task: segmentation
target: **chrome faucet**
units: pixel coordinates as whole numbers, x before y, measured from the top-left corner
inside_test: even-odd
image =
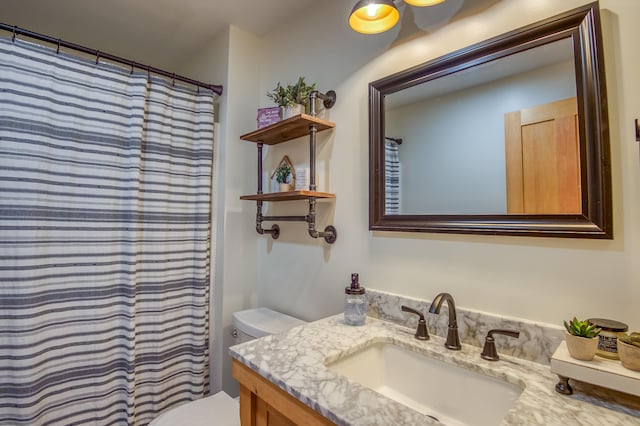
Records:
[[[429,309],[429,313],[435,314],[439,314],[443,302],[447,302],[449,318],[447,337],[445,344],[445,347],[451,350],[460,350],[461,348],[459,337],[457,322],[457,318],[454,300],[452,296],[448,293],[440,293],[433,300]]]

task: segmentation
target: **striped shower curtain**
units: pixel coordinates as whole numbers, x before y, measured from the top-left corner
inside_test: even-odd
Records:
[[[102,63],[78,58],[21,40],[0,39],[0,425],[144,425],[164,409],[204,396],[208,383],[208,343],[211,176],[213,133],[213,93],[177,86],[172,82]]]
[[[399,148],[399,144],[394,141],[385,141],[385,214],[390,215],[395,215],[400,214],[400,171]]]

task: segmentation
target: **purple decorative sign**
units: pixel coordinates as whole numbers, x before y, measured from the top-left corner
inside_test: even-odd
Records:
[[[257,129],[265,127],[280,121],[280,107],[272,107],[268,108],[258,108]]]

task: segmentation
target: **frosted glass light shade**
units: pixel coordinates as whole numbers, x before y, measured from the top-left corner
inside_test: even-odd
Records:
[[[365,34],[374,34],[383,32],[392,28],[399,21],[400,13],[392,0],[359,0],[354,7],[349,18],[349,25],[354,31]]]
[[[422,7],[423,6],[432,6],[443,2],[446,0],[403,0],[409,5]]]

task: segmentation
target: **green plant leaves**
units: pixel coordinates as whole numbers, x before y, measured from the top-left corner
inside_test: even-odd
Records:
[[[276,181],[279,183],[288,183],[289,179],[289,177],[291,174],[291,170],[290,166],[286,164],[282,164],[277,168],[275,173]]]
[[[283,86],[278,82],[275,89],[271,92],[267,92],[267,97],[274,101],[278,106],[284,107],[293,106],[295,103],[292,96],[291,91],[291,86]]]
[[[596,337],[600,333],[601,329],[596,326],[588,321],[589,320],[579,321],[575,316],[570,322],[564,321],[564,325],[567,331],[571,334],[575,336],[590,338]]]
[[[619,336],[620,341],[639,347],[640,347],[640,333],[635,332],[630,334],[630,335],[625,333],[620,335]]]
[[[307,85],[305,81],[305,77],[299,77],[296,83],[292,85],[282,86],[280,82],[277,83],[276,88],[266,94],[268,98],[274,101],[278,105],[284,107],[289,107],[295,104],[301,104],[307,106],[309,102],[309,96],[311,92],[315,90],[316,84]]]

